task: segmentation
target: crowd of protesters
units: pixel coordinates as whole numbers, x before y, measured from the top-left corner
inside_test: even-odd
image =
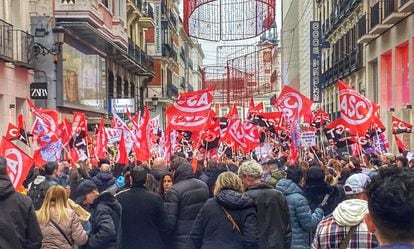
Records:
[[[308,151],[303,158],[294,162],[286,155],[278,156],[272,154],[260,160],[248,159],[235,160],[228,157],[221,159],[200,160],[197,165],[180,153],[173,155],[169,163],[160,157],[145,163],[133,162],[129,165],[114,165],[107,159],[101,159],[97,167],[91,167],[88,162],[80,162],[74,166],[66,162],[49,162],[39,169],[33,168],[24,183],[25,191],[15,192],[8,175],[5,157],[0,158],[0,248],[14,249],[40,248],[129,249],[244,249],[369,248],[414,248],[414,177],[413,162],[408,162],[406,158],[388,153],[381,155],[365,155],[346,158],[328,157]]]

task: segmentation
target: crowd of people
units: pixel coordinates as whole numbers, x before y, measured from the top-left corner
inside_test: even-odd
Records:
[[[414,171],[403,157],[397,157],[389,153],[382,155],[364,155],[360,157],[335,158],[307,152],[306,157],[293,162],[286,156],[270,155],[260,161],[246,158],[238,161],[230,158],[200,160],[197,165],[180,153],[173,155],[169,164],[163,158],[155,158],[148,163],[132,162],[128,165],[115,165],[107,159],[100,159],[97,167],[91,167],[90,163],[82,161],[73,166],[67,162],[49,162],[40,168],[33,168],[23,184],[25,191],[16,192],[9,178],[6,159],[0,156],[0,248],[13,249],[55,248],[112,249],[277,249],[368,248],[414,248]]]

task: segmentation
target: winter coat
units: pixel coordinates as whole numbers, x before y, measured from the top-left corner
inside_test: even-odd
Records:
[[[91,224],[91,232],[89,236],[88,245],[84,248],[91,249],[119,249],[121,241],[121,217],[122,209],[119,203],[111,193],[107,192],[103,192],[94,202],[91,206],[91,216],[90,220]]]
[[[98,189],[98,193],[99,191],[100,193],[104,191],[115,184],[116,180],[116,179],[111,173],[99,172],[97,175],[92,178],[92,180],[96,185]]]
[[[222,173],[227,171],[227,168],[216,166],[212,167],[208,167],[203,170],[202,174],[199,178],[199,179],[207,184],[209,191],[209,196],[210,198],[213,197],[214,187],[214,185],[217,179],[218,175]]]
[[[58,223],[60,228],[71,242],[73,244],[80,246],[84,245],[87,241],[88,237],[82,226],[79,219],[77,215],[73,210],[68,208],[67,211],[69,215],[69,219],[66,220],[59,223],[55,220],[57,220],[55,209],[53,207],[50,211],[51,215],[51,219]],[[65,238],[57,228],[50,222],[44,225],[40,225],[43,236],[42,249],[70,249],[72,248],[69,244]]]
[[[303,195],[302,189],[295,183],[289,179],[281,179],[276,186],[277,189],[283,193],[286,197],[288,203],[291,223],[292,229],[292,236],[291,249],[306,249],[310,248],[310,244],[312,239],[310,235],[311,231],[313,231],[321,220],[323,216],[323,210],[319,207],[312,213],[309,207],[308,203],[306,199]]]
[[[217,198],[212,198],[207,201],[198,214],[191,232],[191,238],[194,244],[194,249],[216,249],[220,248],[233,249],[258,249],[259,240],[256,222],[256,212],[254,202],[247,196],[232,190],[224,190],[217,194]],[[240,233],[235,229],[233,229],[232,223],[228,220],[222,207],[228,211],[240,229]]]
[[[246,189],[246,194],[255,201],[257,209],[257,223],[260,239],[260,249],[289,249],[291,244],[292,231],[291,226],[291,222],[289,218],[289,210],[287,201],[285,197],[282,193],[266,183],[261,183],[251,186]]]
[[[143,186],[133,186],[132,188],[119,193],[115,195],[122,207],[122,249],[134,249],[138,248],[143,249],[165,249],[164,241],[163,240],[165,236],[165,223],[166,219],[162,201],[160,196],[149,191]]]
[[[308,201],[309,206],[312,212],[317,208],[327,194],[331,195],[330,196],[326,205],[324,208],[324,215],[330,215],[336,207],[340,202],[340,194],[337,188],[331,186],[324,181],[324,174],[323,169],[317,166],[309,168],[306,183],[303,190],[304,194]]]
[[[41,248],[42,240],[42,234],[37,220],[32,202],[30,198],[19,193],[15,192],[14,188],[8,176],[0,176],[0,208],[1,212],[0,219],[0,248],[15,249],[37,249]]]
[[[169,236],[170,234],[172,241],[170,243],[173,249],[192,249],[193,247],[190,237],[190,233],[195,219],[199,211],[206,201],[207,201],[209,193],[207,185],[203,182],[195,178],[191,165],[182,165],[175,171],[174,184],[170,190],[166,194],[164,203],[167,215],[167,231]]]

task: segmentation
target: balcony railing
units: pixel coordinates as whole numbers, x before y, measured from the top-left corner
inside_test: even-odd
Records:
[[[343,21],[343,20],[349,16],[362,1],[360,0],[343,0],[337,2],[336,6],[333,6],[332,11],[329,15],[329,19],[328,17],[325,22],[326,26],[325,25],[324,32],[325,36],[329,35],[332,31],[332,30],[337,28]]]
[[[163,57],[167,57],[173,59],[176,63],[177,59],[177,53],[174,48],[170,45],[166,43],[163,43],[162,46],[162,55]]]
[[[172,12],[170,12],[170,18],[169,18],[171,23],[174,28],[178,27],[177,26],[177,22],[176,18]]]
[[[400,0],[400,6],[402,6],[406,4],[409,0]]]
[[[140,11],[142,11],[142,0],[137,0],[133,1],[136,8]]]
[[[149,71],[153,71],[154,67],[154,65],[152,57],[148,56],[145,52],[130,39],[128,39],[128,54],[137,64],[141,65],[146,69]]]
[[[172,98],[177,98],[178,96],[179,91],[177,87],[171,83],[167,83],[167,97]]]
[[[16,64],[20,64],[31,67],[33,56],[32,51],[34,39],[34,37],[30,34],[24,31],[20,30],[14,30],[13,33],[13,52],[15,63]]]
[[[10,24],[0,19],[0,57],[8,61],[13,61],[13,25]]]
[[[380,9],[380,2],[378,2],[373,6],[371,8],[371,18],[370,27],[371,29],[375,27],[377,25],[381,23],[382,19],[382,17]]]

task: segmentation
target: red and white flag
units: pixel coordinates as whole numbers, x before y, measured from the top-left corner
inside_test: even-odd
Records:
[[[397,137],[399,136],[394,135],[394,137],[396,141],[399,152],[402,153],[405,151],[409,151],[407,146],[402,140]]]
[[[339,95],[340,101],[340,105],[341,117],[343,120],[345,125],[352,130],[354,130],[360,135],[365,134],[370,127],[373,117],[377,111],[377,105],[369,100],[363,95],[357,91],[353,89],[342,81],[338,80]]]
[[[257,125],[247,121],[243,123],[244,137],[246,144],[246,150],[249,151],[255,148],[259,145],[260,145],[260,137],[259,128]]]
[[[0,146],[0,155],[4,156],[7,161],[8,170],[8,174],[15,189],[18,189],[26,178],[28,174],[33,163],[33,160],[19,148],[14,144],[9,141],[3,137]]]
[[[116,157],[116,161],[118,164],[127,165],[129,160],[128,159],[128,153],[126,147],[124,136],[124,132],[122,132],[121,138],[119,142],[117,158]]]
[[[96,138],[96,142],[95,157],[99,159],[102,158],[106,158],[107,156],[106,151],[107,153],[107,148],[108,138],[107,134],[105,130],[104,123],[104,119],[102,116],[100,122],[99,126],[98,131]]]
[[[412,132],[412,129],[413,125],[403,121],[393,116],[392,117],[392,132],[393,134],[410,133]]]
[[[178,99],[170,106],[166,109],[166,114],[172,116],[187,116],[191,115],[202,116],[206,116],[210,111],[213,99],[213,95],[214,87],[209,88],[198,91],[196,91],[185,93],[181,93]]]
[[[280,94],[274,102],[273,105],[287,117],[287,119],[293,121],[310,112],[313,101],[308,98],[302,94],[298,91],[288,86],[284,86]]]

